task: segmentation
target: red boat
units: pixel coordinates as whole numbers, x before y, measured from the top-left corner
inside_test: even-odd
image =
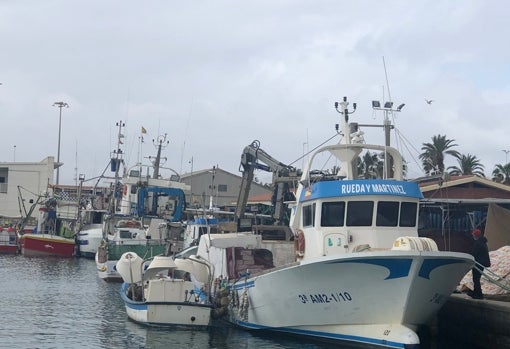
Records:
[[[25,234],[20,237],[21,253],[25,256],[48,256],[73,257],[75,248],[75,240],[73,239],[50,234]]]
[[[70,209],[71,214],[64,214],[65,210],[57,215],[58,201],[53,197],[44,200],[43,207],[39,208],[38,223],[31,233],[24,233],[20,235],[19,242],[21,249],[21,254],[25,256],[42,256],[73,257],[75,252],[75,241],[73,231],[73,226],[76,213]],[[62,205],[63,206],[73,206],[72,204]]]
[[[17,236],[16,232],[14,228],[4,228],[0,227],[0,254],[17,254],[19,251]]]

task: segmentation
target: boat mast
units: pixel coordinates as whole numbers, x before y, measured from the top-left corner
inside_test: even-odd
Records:
[[[342,144],[350,144],[351,142],[351,132],[349,124],[349,114],[353,114],[356,111],[357,105],[356,103],[353,103],[353,111],[349,112],[348,110],[349,102],[347,101],[347,97],[344,96],[342,102],[335,102],[335,108],[337,112],[343,115],[344,115],[344,122],[342,122],[342,129],[343,137],[341,141]],[[340,110],[339,108],[340,105]]]
[[[154,170],[153,175],[153,179],[157,179],[159,176],[159,172],[161,160],[161,151],[164,143],[166,142],[165,146],[169,144],[169,141],[166,141],[167,134],[166,133],[163,135],[158,137],[157,141],[157,145],[155,140],[153,140],[153,142],[158,149],[155,161],[153,163]]]
[[[349,102],[347,101],[347,97],[344,96],[342,102],[335,102],[335,108],[338,113],[344,115],[344,120],[341,120],[341,132],[343,136],[339,144],[347,145],[352,144],[352,140],[351,135],[353,132],[349,123],[349,115],[354,113],[356,111],[357,105],[356,103],[353,103],[353,110],[351,111],[348,110]],[[337,156],[341,163],[340,167],[343,173],[342,175],[348,178],[354,178],[357,171],[356,166],[354,160],[357,155],[361,152],[357,149],[350,151],[345,151],[337,155]]]
[[[111,155],[111,170],[115,172],[114,181],[113,204],[113,208],[112,212],[117,212],[119,202],[122,196],[122,191],[119,187],[120,185],[119,174],[120,164],[123,163],[123,152],[120,146],[123,144],[122,139],[124,136],[122,132],[122,128],[126,126],[121,120],[115,124],[118,126],[117,145],[117,149],[115,149]]]

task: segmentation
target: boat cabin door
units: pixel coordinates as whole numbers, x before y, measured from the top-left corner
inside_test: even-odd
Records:
[[[324,242],[323,240],[324,247],[323,245],[324,256],[344,253],[348,252],[348,234],[335,232],[336,233],[329,233],[324,235]]]

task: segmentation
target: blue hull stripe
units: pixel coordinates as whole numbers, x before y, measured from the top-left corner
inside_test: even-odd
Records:
[[[235,284],[230,286],[230,288],[237,290],[254,287],[254,282],[252,279],[251,281],[243,282],[239,282]]]
[[[328,263],[335,264],[339,264],[348,263],[369,264],[381,266],[386,268],[391,272],[384,280],[399,278],[408,276],[412,263],[412,259],[390,258],[371,258],[369,259],[361,259],[341,260],[333,261]]]
[[[419,271],[419,276],[426,279],[430,279],[430,273],[435,269],[442,266],[451,264],[464,263],[464,261],[463,260],[455,259],[445,259],[437,258],[435,259],[425,259],[423,262],[421,267]]]
[[[405,345],[402,343],[380,340],[368,337],[355,336],[317,331],[305,330],[282,327],[277,328],[271,327],[262,326],[255,324],[241,321],[237,321],[236,324],[247,329],[266,330],[282,332],[316,337],[354,342],[358,342],[368,344],[391,347],[392,348],[405,348]]]
[[[407,277],[409,274],[413,259],[389,258],[371,258],[369,259],[361,259],[339,260],[327,262],[329,264],[342,264],[347,263],[370,264],[384,267],[389,270],[390,274],[384,279],[386,280]],[[430,273],[437,268],[445,265],[463,263],[464,263],[464,260],[443,258],[435,258],[431,259],[425,259],[420,268],[418,275],[423,278],[430,279]],[[244,282],[239,282],[229,287],[237,290],[254,287],[254,280]]]

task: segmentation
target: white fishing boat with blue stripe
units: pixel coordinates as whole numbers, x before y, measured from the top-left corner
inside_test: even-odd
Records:
[[[123,280],[120,295],[125,305],[126,313],[131,320],[148,326],[182,326],[205,327],[210,325],[212,305],[208,291],[211,285],[209,267],[207,263],[189,256],[185,259],[175,259],[169,256],[156,256],[149,260],[144,260],[134,252],[125,252],[116,263],[116,267]]]
[[[348,103],[345,97],[341,104],[343,117],[340,132],[343,136],[339,144],[323,146],[311,155],[296,192],[296,202],[291,204],[290,227],[294,235],[294,242],[266,241],[252,233],[238,233],[202,235],[197,255],[214,263],[214,277],[230,291],[228,306],[222,312],[228,321],[245,329],[276,331],[322,339],[391,348],[419,348],[418,328],[429,323],[474,263],[472,256],[462,253],[439,251],[433,240],[419,237],[417,232],[419,204],[422,194],[417,184],[403,180],[403,162],[400,153],[393,147],[353,143],[351,136],[352,130],[348,122]],[[392,159],[393,173],[382,179],[359,179],[355,164],[361,153],[366,149],[387,154]],[[317,161],[332,157],[341,165],[334,175],[312,170]]]

